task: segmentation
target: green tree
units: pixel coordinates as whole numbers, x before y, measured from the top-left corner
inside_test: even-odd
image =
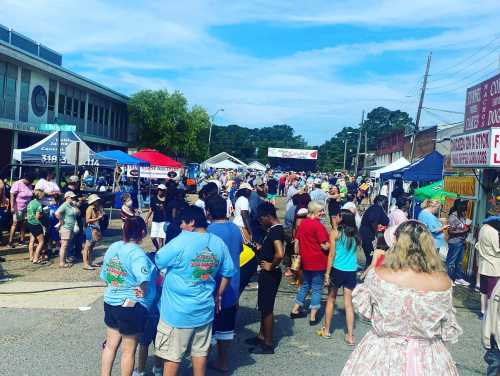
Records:
[[[206,155],[206,143],[200,135],[208,132],[210,123],[208,113],[198,105],[189,110],[187,99],[179,92],[169,93],[165,90],[154,91],[150,90],[144,90],[133,95],[129,102],[129,121],[138,127],[138,146],[155,148],[161,151],[189,161],[202,161]]]

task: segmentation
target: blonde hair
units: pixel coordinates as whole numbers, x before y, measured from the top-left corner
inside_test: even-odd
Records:
[[[435,272],[445,272],[445,267],[436,249],[433,237],[425,225],[417,221],[411,220],[400,224],[396,230],[395,236],[396,240],[393,246],[387,253],[384,260],[384,266],[394,270],[410,269],[416,272],[430,273]]]
[[[320,203],[316,201],[310,201],[308,205],[308,214],[317,215],[324,209],[324,206]]]
[[[442,204],[441,203],[439,199],[425,199],[420,206],[421,206],[422,209],[425,209],[431,207],[438,207]]]

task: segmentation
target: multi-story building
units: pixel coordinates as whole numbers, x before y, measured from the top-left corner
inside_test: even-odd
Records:
[[[127,107],[128,97],[102,85],[63,68],[61,54],[14,31],[0,25],[0,138],[2,147],[0,149],[0,168],[10,163],[13,149],[27,147],[45,137],[47,133],[38,131],[39,123],[59,123],[75,125],[81,138],[87,142],[91,148],[97,151],[112,149],[126,149],[133,136],[133,132],[129,129]]]
[[[403,152],[405,139],[403,130],[398,130],[377,138],[377,149],[375,155],[375,164],[377,168],[386,166],[392,163],[403,156]]]

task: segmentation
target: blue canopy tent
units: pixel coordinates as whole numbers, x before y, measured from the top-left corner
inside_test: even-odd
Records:
[[[105,158],[109,158],[115,160],[117,164],[124,166],[132,166],[136,169],[142,166],[148,166],[151,164],[147,161],[145,161],[130,155],[120,150],[112,150],[108,151],[104,151],[97,153],[97,155]],[[134,188],[130,193],[135,206],[136,207],[142,207],[142,205],[139,201],[140,183],[138,179],[137,184],[137,192]],[[122,202],[122,197],[125,192],[121,190],[116,189],[114,203],[114,208],[121,208]],[[113,191],[115,191],[115,188],[119,186],[119,183],[115,180],[113,183]]]
[[[444,159],[443,155],[436,151],[433,152],[407,166],[397,170],[384,173],[380,175],[381,180],[397,179],[399,178],[406,181],[427,182],[441,180],[443,175],[443,167]]]
[[[143,166],[148,166],[151,164],[148,162],[132,156],[120,150],[110,150],[108,151],[103,151],[96,154],[103,157],[103,158],[107,158],[115,160],[118,164],[122,165]]]
[[[54,132],[43,139],[31,146],[24,149],[15,149],[13,153],[13,159],[27,165],[54,165],[57,160],[57,132]],[[86,166],[115,169],[116,164],[116,160],[97,155],[94,151],[90,151],[89,159],[81,164]],[[74,132],[66,131],[61,131],[60,163],[62,166],[70,164],[66,161],[65,149],[71,142],[78,141],[83,142],[81,138]]]

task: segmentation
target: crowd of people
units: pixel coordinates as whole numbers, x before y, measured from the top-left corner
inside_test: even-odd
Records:
[[[445,218],[441,200],[424,200],[418,209],[400,180],[389,195],[387,184],[377,189],[371,180],[335,174],[278,173],[244,174],[233,171],[213,171],[200,184],[197,199],[188,198],[183,186],[171,178],[159,183],[150,198],[148,211],[138,210],[130,193],[121,194],[122,239],[109,246],[101,264],[94,262],[93,249],[102,238],[101,226],[105,218],[101,197],[95,193],[82,194],[79,176],[68,176],[62,188],[55,182],[53,171],[47,170],[37,179],[27,173],[9,188],[0,182],[0,208],[12,216],[8,244],[23,243],[27,234],[30,263],[44,265],[58,251],[58,267],[69,268],[80,259],[85,270],[100,268],[100,275],[107,285],[104,297],[106,336],[102,352],[101,376],[111,375],[114,359],[121,346],[121,375],[145,375],[149,346],[154,342],[155,352],[154,375],[176,375],[185,356],[190,354],[194,375],[204,375],[207,367],[223,373],[232,368],[229,353],[235,334],[240,295],[250,283],[257,291],[257,304],[260,314],[260,330],[244,341],[251,353],[265,355],[274,354],[274,308],[283,275],[297,292],[290,310],[290,321],[308,317],[314,333],[324,339],[331,339],[337,296],[342,289],[345,312],[345,344],[354,348],[341,375],[370,375],[374,368],[381,374],[415,375],[422,374],[457,375],[458,371],[444,343],[457,341],[462,331],[456,320],[453,302],[453,286],[469,287],[462,265],[471,222],[467,217],[468,202],[457,198]],[[500,367],[498,304],[500,293],[500,216],[495,212],[488,216],[481,227],[476,245],[479,268],[474,286],[481,295],[482,335],[490,376]],[[371,322],[371,329],[360,342],[354,337],[355,312]],[[153,250],[143,246],[149,227]],[[211,347],[215,353],[213,363],[206,364]],[[285,208],[279,217],[277,209],[280,204]],[[497,196],[492,195],[491,202],[496,205]],[[321,298],[326,288],[326,300]]]
[[[27,172],[22,175],[21,179],[14,181],[10,187],[0,180],[0,197],[2,222],[11,223],[7,243],[9,247],[28,245],[30,263],[41,265],[47,264],[51,258],[55,256],[58,249],[58,263],[60,268],[69,268],[79,261],[83,261],[83,269],[88,270],[94,270],[98,265],[94,264],[92,259],[94,246],[101,238],[101,226],[105,217],[101,197],[95,193],[83,194],[80,189],[80,178],[75,175],[68,176],[62,188],[55,180],[55,175],[53,169],[41,170],[38,178]],[[28,234],[29,240],[25,241]]]
[[[194,375],[204,375],[207,367],[223,373],[230,369],[229,349],[234,336],[239,297],[254,276],[257,287],[257,305],[261,316],[259,332],[244,341],[251,353],[265,355],[275,354],[275,344],[273,340],[274,308],[283,274],[291,284],[297,284],[297,292],[290,313],[291,321],[309,317],[309,324],[314,327],[321,323],[323,288],[328,289],[322,326],[314,331],[320,338],[331,339],[337,293],[342,289],[345,309],[345,344],[355,347],[341,375],[371,375],[376,368],[378,374],[416,375],[420,374],[458,375],[457,368],[445,346],[446,342],[456,342],[462,333],[453,309],[453,285],[469,286],[461,267],[465,240],[471,224],[465,217],[466,202],[457,199],[446,222],[438,217],[441,202],[426,200],[416,220],[410,217],[411,199],[398,182],[389,201],[383,190],[376,192],[371,180],[321,174],[287,173],[243,174],[216,171],[207,177],[193,205],[186,200],[185,192],[170,181],[159,185],[144,221],[125,196],[122,211],[123,239],[111,245],[105,255],[100,276],[107,284],[104,300],[106,340],[103,346],[101,376],[110,375],[114,358],[120,345],[122,375],[144,375],[148,346],[155,341],[155,374],[176,375],[184,357],[190,354]],[[493,216],[487,219],[480,232],[477,246],[479,255],[479,289],[485,301],[481,311],[486,314],[483,338],[488,350],[485,358],[489,363],[488,375],[494,375],[499,364],[499,353],[495,339],[499,336],[494,298],[499,295],[500,260],[499,229],[500,217]],[[354,336],[355,312],[371,322],[371,330],[358,342]],[[150,220],[154,252],[146,252],[141,246]],[[285,203],[284,223],[279,222],[276,207],[279,195]],[[212,343],[215,354],[213,363],[206,364]],[[363,249],[365,263],[359,261],[358,249]],[[138,345],[140,356],[135,369],[135,350]],[[448,243],[447,254],[443,260],[443,241]]]

